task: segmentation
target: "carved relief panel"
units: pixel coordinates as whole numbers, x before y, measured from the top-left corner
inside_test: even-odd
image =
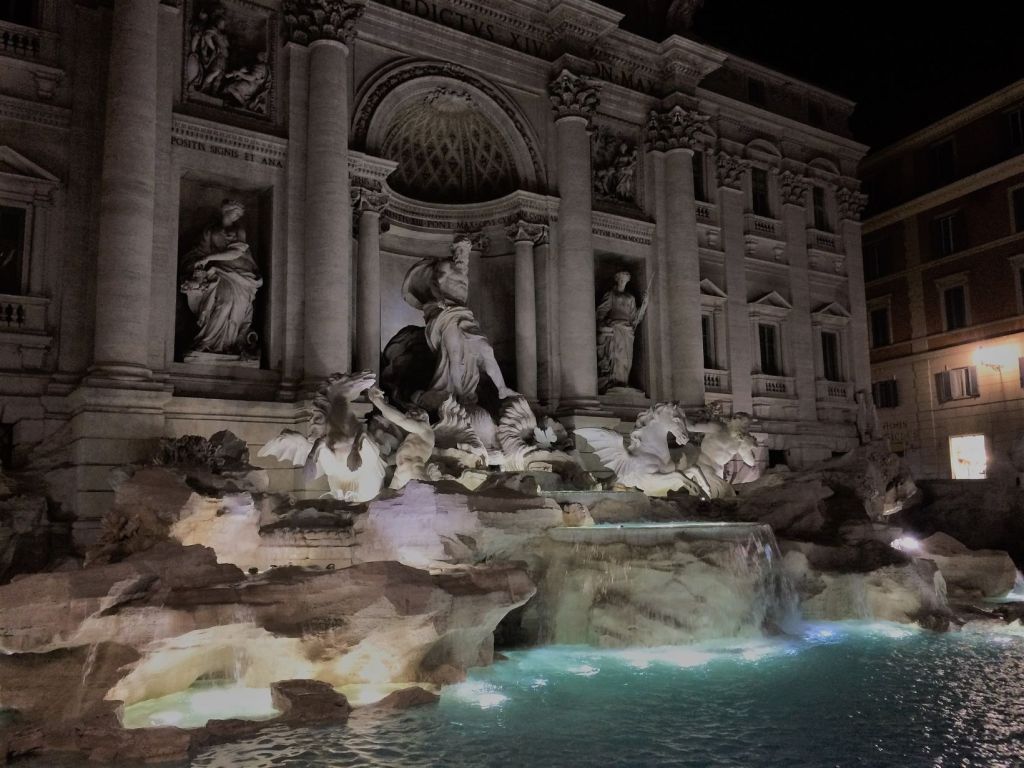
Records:
[[[607,126],[601,126],[592,131],[592,172],[593,194],[595,202],[634,208],[639,207],[640,155],[635,137],[627,136]]]
[[[183,67],[183,100],[233,111],[247,116],[271,120],[274,116],[274,72],[277,26],[277,15],[272,9],[249,0],[188,0],[185,16]]]

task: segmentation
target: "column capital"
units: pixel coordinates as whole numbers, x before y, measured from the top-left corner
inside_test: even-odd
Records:
[[[515,243],[524,242],[529,242],[534,245],[540,245],[547,242],[548,232],[548,225],[546,224],[521,219],[506,227],[506,234],[509,240]]]
[[[779,185],[781,200],[784,205],[788,205],[805,206],[807,195],[810,190],[809,180],[805,177],[787,170],[780,173],[779,178]]]
[[[859,222],[867,201],[868,196],[851,187],[839,186],[836,192],[836,198],[840,220],[847,220],[855,222]]]
[[[354,178],[350,191],[351,200],[355,217],[364,212],[369,212],[381,214],[385,211],[390,199],[388,193],[369,185],[365,186],[360,184]]]
[[[695,110],[689,110],[677,105],[666,111],[652,110],[648,116],[646,145],[649,151],[664,151],[680,148],[689,149],[693,151],[702,151],[713,143],[713,135],[708,126],[710,117]]]
[[[481,231],[458,230],[454,236],[455,238],[464,237],[468,238],[471,242],[471,250],[479,253],[485,256],[490,247],[490,240],[488,236]]]
[[[366,0],[283,0],[282,11],[287,41],[303,45],[308,45],[319,40],[330,40],[349,45],[354,40],[356,33],[356,23],[366,10]]]
[[[577,75],[567,69],[563,69],[548,85],[549,96],[555,113],[555,121],[570,117],[582,117],[589,123],[597,109],[599,102],[598,93],[600,86],[597,82],[589,78]]]
[[[743,176],[750,167],[750,163],[743,159],[725,152],[719,151],[716,155],[716,169],[719,186],[726,189],[742,190]]]

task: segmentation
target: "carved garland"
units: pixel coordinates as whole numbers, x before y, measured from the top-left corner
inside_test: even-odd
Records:
[[[540,180],[545,177],[539,151],[529,136],[527,127],[512,102],[503,92],[486,80],[477,76],[467,69],[457,64],[437,61],[403,65],[378,82],[364,98],[354,125],[353,136],[355,145],[364,149],[372,118],[383,100],[396,88],[412,80],[429,77],[447,77],[461,81],[479,90],[489,98],[506,114],[526,146],[534,169],[535,179]]]

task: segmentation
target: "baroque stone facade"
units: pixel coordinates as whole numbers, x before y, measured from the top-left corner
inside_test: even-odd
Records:
[[[406,326],[423,326],[423,315],[403,299],[403,276],[422,259],[443,257],[458,234],[470,235],[468,304],[510,388],[572,427],[612,428],[661,400],[753,414],[759,461],[802,465],[857,444],[857,393],[869,389],[856,167],[865,150],[845,130],[851,102],[680,35],[656,43],[620,30],[620,14],[589,0],[329,0],[117,1],[97,4],[38,0],[37,45],[0,51],[0,403],[15,462],[78,468],[55,479],[85,541],[107,493],[106,468],[146,456],[159,438],[232,429],[256,449],[307,419],[311,394],[333,372],[380,370],[382,349]],[[223,345],[237,360],[190,354],[184,321],[200,322],[182,299],[182,265],[221,200],[243,201],[248,289],[239,317],[253,350]],[[597,305],[621,272],[645,313],[636,328],[628,383],[600,393]],[[296,473],[276,466],[270,474],[275,489],[296,489]],[[230,271],[206,260],[210,280]]]

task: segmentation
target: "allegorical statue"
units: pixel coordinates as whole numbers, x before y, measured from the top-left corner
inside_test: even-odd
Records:
[[[629,387],[629,378],[633,361],[634,340],[636,328],[642,321],[647,310],[648,298],[646,293],[639,308],[634,294],[625,289],[632,276],[628,271],[623,270],[614,274],[615,286],[605,293],[597,309],[598,341],[598,386],[601,394],[614,387]]]
[[[697,483],[704,495],[710,498],[730,497],[735,494],[725,473],[726,465],[735,458],[739,458],[748,467],[755,467],[757,442],[750,432],[752,418],[748,413],[738,412],[728,419],[710,409],[707,417],[696,420],[686,420],[686,427],[689,432],[703,434],[698,454],[688,462],[689,466],[683,470],[684,475]]]
[[[401,489],[412,480],[426,481],[432,479],[428,469],[428,464],[435,447],[435,435],[427,413],[422,408],[410,407],[405,413],[387,403],[383,391],[373,386],[367,390],[367,398],[381,413],[384,418],[407,433],[397,449],[395,456],[395,469],[390,488]]]
[[[469,256],[473,245],[467,236],[457,236],[451,246],[447,257],[439,258],[425,258],[412,267],[406,275],[403,286],[403,296],[407,303],[423,312],[426,325],[425,332],[427,344],[436,357],[434,374],[429,386],[418,400],[428,408],[435,409],[451,394],[461,403],[468,406],[477,402],[477,390],[482,372],[492,381],[501,400],[515,394],[506,384],[491,347],[473,313],[467,306],[469,283]]]
[[[182,265],[182,281],[180,288],[197,322],[198,330],[192,344],[192,351],[228,355],[239,355],[253,346],[249,337],[253,318],[253,304],[257,291],[262,285],[262,279],[246,239],[246,234],[241,222],[245,209],[241,202],[226,199],[221,206],[219,214],[204,230],[198,244],[185,255]]]

